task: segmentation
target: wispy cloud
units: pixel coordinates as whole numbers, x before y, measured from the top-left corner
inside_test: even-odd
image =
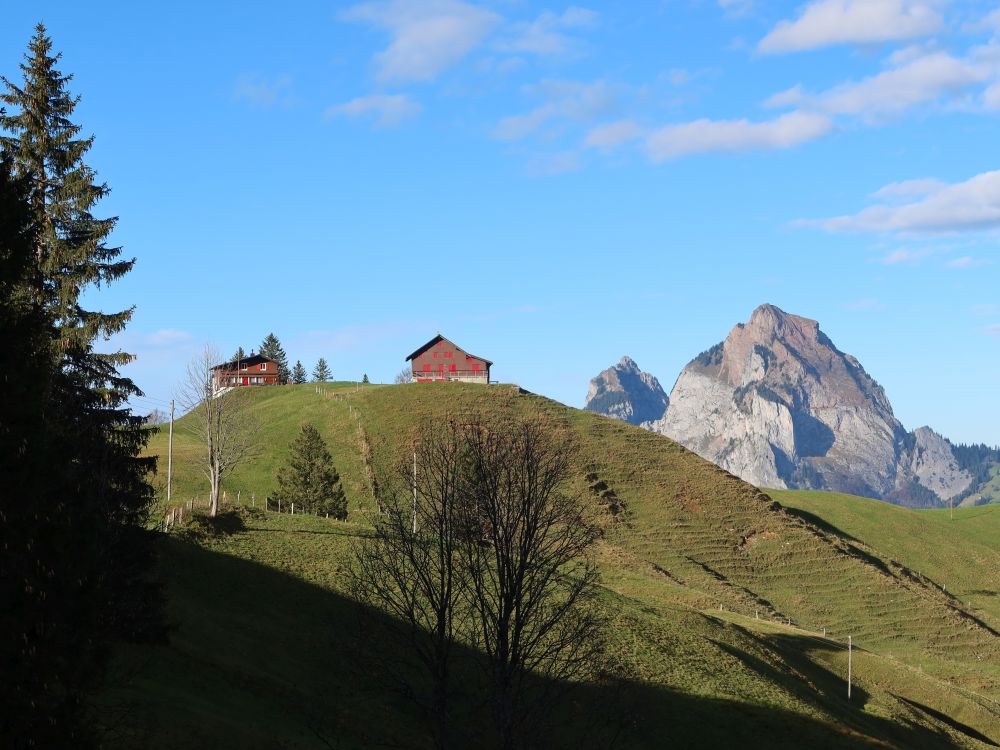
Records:
[[[898,114],[917,105],[936,101],[945,96],[957,94],[988,79],[995,74],[994,67],[979,61],[957,58],[943,52],[935,52],[908,59],[901,63],[891,62],[893,67],[861,80],[844,82],[817,94],[809,94],[797,86],[772,96],[764,104],[770,107],[794,106],[835,115],[851,115],[871,119],[877,119]]]
[[[879,260],[881,264],[889,266],[917,263],[933,253],[932,249],[916,249],[902,248],[894,251],[886,255]]]
[[[954,259],[947,264],[949,268],[956,269],[969,269],[978,268],[990,264],[990,261],[983,259],[974,258],[971,256],[963,256]]]
[[[583,161],[581,156],[578,152],[571,150],[565,150],[552,153],[535,155],[528,163],[528,173],[534,176],[545,177],[575,172],[583,168]]]
[[[985,328],[986,333],[991,336],[1000,337],[1000,324],[993,324]]]
[[[920,184],[922,192],[914,194],[915,200],[882,204],[868,207],[856,214],[803,223],[816,224],[830,232],[885,232],[908,233],[940,233],[979,230],[1000,227],[1000,170],[982,173],[960,183],[949,184],[926,181],[911,184]],[[894,183],[897,192],[893,193],[893,186],[886,186],[892,197],[897,197],[900,183]]]
[[[867,311],[885,308],[885,304],[879,300],[874,298],[863,298],[849,302],[848,302],[843,305],[844,309],[855,311]]]
[[[388,31],[392,38],[388,47],[376,55],[377,77],[384,82],[407,82],[432,80],[468,55],[502,21],[499,16],[486,8],[457,0],[387,0],[383,2],[370,2],[353,6],[344,13],[344,19],[370,24]]]
[[[534,133],[551,121],[562,120],[589,121],[613,109],[616,99],[615,90],[603,80],[590,83],[571,81],[548,80],[527,89],[528,93],[544,100],[542,104],[524,114],[505,117],[494,127],[493,136],[501,140],[520,140]]]
[[[642,137],[644,129],[632,120],[626,119],[600,125],[590,130],[585,137],[584,146],[605,150],[609,150]]]
[[[931,34],[942,28],[943,23],[937,7],[940,3],[917,0],[815,0],[806,6],[795,20],[782,20],[758,43],[758,51],[767,54],[812,50],[839,44],[867,44],[916,38]]]
[[[799,111],[794,111],[772,120],[755,122],[746,119],[732,120],[716,120],[702,119],[689,122],[664,126],[652,132],[646,140],[646,150],[652,160],[658,162],[694,154],[714,152],[739,152],[757,150],[769,150],[790,148],[819,138],[831,131],[833,124],[829,118],[822,114]]]
[[[280,101],[287,101],[292,83],[291,77],[286,75],[268,77],[246,73],[239,76],[233,91],[233,98],[238,101],[245,101],[255,106],[262,107],[271,107]]]
[[[422,109],[420,104],[406,95],[400,94],[376,94],[356,98],[345,103],[331,106],[325,112],[325,116],[329,118],[340,116],[345,116],[354,118],[368,116],[373,117],[377,127],[393,127],[398,125],[407,118],[417,115]]]
[[[545,11],[533,21],[515,24],[512,29],[510,37],[498,45],[504,51],[544,56],[565,54],[576,50],[580,44],[565,32],[572,30],[589,28],[595,26],[599,17],[595,11],[577,7],[570,7],[560,14]]]

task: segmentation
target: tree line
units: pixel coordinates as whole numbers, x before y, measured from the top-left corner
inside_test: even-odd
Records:
[[[136,641],[163,636],[159,589],[147,582],[151,542],[144,526],[155,493],[148,480],[156,459],[140,456],[150,433],[128,407],[128,398],[143,395],[138,387],[118,370],[133,357],[124,351],[100,351],[98,343],[124,330],[135,308],[109,312],[92,309],[93,289],[111,284],[128,273],[136,262],[110,241],[118,218],[96,216],[97,205],[110,191],[86,160],[94,141],[72,119],[80,99],[68,90],[73,77],[64,73],[44,25],[37,25],[16,78],[0,77],[0,323],[5,342],[0,351],[0,474],[3,478],[0,501],[0,647],[3,678],[0,682],[0,744],[4,747],[96,747],[98,725],[86,698],[99,679],[111,644],[121,639]]]
[[[296,360],[295,365],[289,369],[288,357],[277,336],[272,331],[263,340],[257,352],[260,355],[276,362],[279,370],[279,383],[284,384],[303,384],[308,382],[308,376],[305,368],[300,360]],[[332,380],[332,373],[326,360],[321,357],[317,362],[312,373],[312,382],[326,382]],[[226,363],[237,363],[248,356],[241,345]]]

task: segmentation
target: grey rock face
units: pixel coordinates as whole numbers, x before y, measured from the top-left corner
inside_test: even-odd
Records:
[[[648,373],[642,372],[636,363],[625,355],[617,365],[607,369],[591,380],[584,408],[637,425],[659,419],[663,416],[668,404],[667,395],[656,378]]]
[[[940,499],[945,500],[957,496],[969,487],[973,480],[972,475],[960,468],[949,442],[929,427],[924,426],[913,431],[913,446],[908,456],[909,462],[905,468],[920,484],[935,493]]]
[[[682,371],[667,399],[653,376],[641,372],[629,357],[592,380],[586,408],[639,425],[668,436],[748,482],[765,487],[830,490],[883,498],[914,506],[935,505],[966,490],[973,477],[959,467],[949,442],[927,427],[908,434],[896,417],[882,387],[872,379],[855,358],[839,350],[814,321],[784,312],[771,304],[758,307],[747,323],[735,326],[725,340],[692,360]]]
[[[699,356],[684,368],[670,396],[671,407],[655,428],[746,480],[762,486],[820,488],[882,497],[894,489],[899,451],[904,442],[905,431],[894,415],[884,392],[854,358],[839,351],[812,320],[786,313],[771,304],[756,308],[747,324],[738,324],[722,344]]]

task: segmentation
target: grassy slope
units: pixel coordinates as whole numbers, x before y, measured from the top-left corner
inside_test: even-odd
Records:
[[[272,486],[274,472],[302,420],[315,423],[330,444],[350,498],[352,512],[370,505],[359,434],[367,434],[376,470],[387,468],[412,440],[421,418],[511,411],[545,419],[576,441],[574,483],[585,494],[594,474],[625,503],[624,522],[610,523],[600,550],[615,660],[632,679],[622,693],[636,710],[636,725],[625,734],[626,745],[643,746],[665,736],[724,746],[743,734],[786,746],[885,742],[900,747],[976,744],[976,733],[999,739],[1000,638],[948,594],[908,570],[905,555],[885,554],[784,511],[767,497],[663,437],[504,387],[427,384],[363,389],[329,386],[319,395],[312,385],[259,391],[263,438],[272,448],[228,483],[229,494],[255,492],[259,500]],[[160,738],[168,711],[178,732],[200,731],[218,745],[251,746],[279,737],[287,746],[323,746],[309,727],[319,721],[296,708],[323,690],[321,734],[333,733],[351,745],[361,743],[371,726],[412,737],[408,715],[400,706],[368,724],[365,703],[343,715],[332,708],[343,704],[347,681],[328,638],[334,621],[348,630],[338,570],[345,564],[344,541],[358,526],[270,513],[230,536],[165,541],[164,570],[176,632],[170,648],[136,650],[120,667],[143,663],[133,682],[110,693],[115,702],[135,702],[128,728],[151,726]],[[193,463],[194,443],[178,428],[175,446],[175,499],[204,492]],[[863,649],[854,656],[859,685],[851,706],[842,698],[846,656],[841,644],[849,633]],[[205,694],[220,694],[222,706],[207,711]],[[244,727],[243,742],[229,741],[234,726]],[[160,434],[151,449],[161,453],[166,437]],[[595,685],[592,700],[607,700]],[[281,604],[292,597],[294,616]],[[831,639],[816,637],[825,626]]]
[[[818,519],[836,529],[838,534],[855,538],[869,548],[876,549],[919,573],[944,588],[995,629],[1000,630],[1000,504],[955,509],[953,519],[947,510],[912,510],[870,499],[824,492],[774,490],[769,493],[785,506],[798,510],[808,520]]]

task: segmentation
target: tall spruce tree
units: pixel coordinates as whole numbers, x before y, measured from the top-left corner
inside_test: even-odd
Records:
[[[126,353],[95,354],[90,346],[100,336],[108,337],[121,331],[132,316],[133,308],[111,314],[88,310],[80,305],[81,292],[93,285],[109,284],[130,271],[136,259],[121,260],[121,248],[107,244],[118,218],[96,218],[90,211],[110,192],[106,184],[96,182],[96,172],[83,161],[93,144],[93,136],[80,138],[81,127],[70,121],[80,97],[71,95],[66,88],[73,76],[62,74],[56,67],[62,54],[52,54],[52,43],[43,24],[38,24],[21,68],[24,81],[20,87],[5,77],[0,77],[4,87],[0,100],[12,108],[12,113],[0,116],[0,148],[13,159],[17,175],[28,179],[30,204],[38,227],[35,240],[35,262],[41,274],[41,302],[56,321],[59,333],[56,349],[65,360],[64,364],[86,373],[93,368],[92,380],[107,381],[116,377],[115,368],[131,361],[132,357]],[[122,383],[128,391],[132,384]]]
[[[240,346],[233,355],[229,361],[230,362],[237,362],[242,359],[245,359],[247,355],[246,354],[242,346]]]
[[[318,361],[313,372],[313,380],[316,382],[325,382],[331,379],[332,374],[325,359],[321,357]]]
[[[0,113],[0,154],[11,163],[31,221],[29,270],[7,280],[20,291],[7,301],[23,305],[4,310],[5,348],[16,353],[24,344],[15,324],[8,338],[8,317],[26,314],[35,319],[30,350],[4,375],[3,441],[21,440],[18,451],[3,455],[21,462],[17,473],[32,472],[23,482],[4,471],[5,485],[17,487],[28,514],[24,528],[17,528],[18,513],[5,517],[5,539],[17,538],[19,544],[3,548],[3,588],[21,573],[11,599],[5,594],[4,626],[24,627],[17,642],[27,681],[23,687],[11,676],[13,696],[4,695],[5,716],[0,731],[16,740],[14,746],[86,746],[82,715],[86,689],[97,676],[109,641],[117,636],[142,637],[143,621],[154,609],[144,599],[142,576],[149,559],[145,533],[140,530],[154,495],[147,479],[156,459],[138,457],[148,438],[142,419],[129,413],[127,397],[142,393],[116,369],[132,359],[127,353],[95,353],[95,340],[122,331],[133,310],[107,314],[83,308],[80,296],[93,286],[110,283],[131,270],[134,260],[120,260],[121,250],[107,243],[116,220],[94,218],[92,208],[108,191],[84,160],[94,138],[79,138],[80,127],[70,121],[78,100],[66,90],[71,77],[58,72],[51,41],[40,24],[25,56],[21,86],[3,77],[0,101],[11,109]],[[11,384],[16,380],[37,390],[17,402],[33,405],[35,429],[19,430]],[[0,253],[6,272],[15,267],[15,253]],[[4,215],[0,227],[8,231],[15,227]],[[40,378],[31,374],[32,367],[43,369]]]
[[[279,379],[282,384],[288,383],[290,379],[290,374],[287,356],[280,342],[272,331],[265,337],[260,346],[259,354],[277,362],[279,370]]]
[[[305,369],[301,362],[297,360],[295,365],[292,370],[291,379],[294,384],[302,384],[307,382],[307,374]]]

